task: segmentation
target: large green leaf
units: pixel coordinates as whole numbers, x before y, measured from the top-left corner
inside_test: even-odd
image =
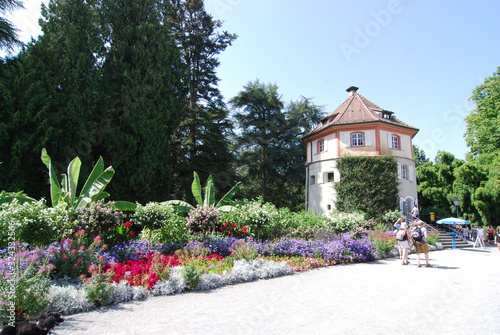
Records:
[[[209,176],[206,184],[205,191],[204,206],[211,206],[215,205],[215,189],[212,176]]]
[[[193,176],[194,178],[191,189],[192,191],[193,196],[194,196],[196,201],[198,205],[202,206],[203,204],[202,193],[202,189],[199,177],[197,173],[195,172],[193,172]]]
[[[83,193],[79,196],[78,203],[75,208],[86,207],[89,202],[95,201],[94,197],[101,193],[104,189],[109,183],[113,177],[115,172],[113,168],[110,166],[92,182],[86,193]]]
[[[115,201],[114,204],[113,208],[118,211],[130,211],[135,212],[137,208],[137,206],[135,203],[124,201]]]
[[[50,156],[48,155],[47,151],[44,147],[42,150],[41,157],[42,162],[48,167],[49,171],[49,175],[50,189],[52,206],[56,206],[59,202],[61,194],[61,186],[58,180],[54,169],[52,165]]]
[[[104,162],[102,157],[99,157],[98,161],[95,165],[91,173],[87,179],[80,193],[80,197],[91,197],[88,195],[91,187],[95,180],[103,173],[104,169]]]
[[[187,202],[180,200],[169,200],[162,203],[163,204],[167,204],[173,206],[175,210],[181,212],[185,213],[189,213],[193,208],[194,210],[194,206],[193,206]]]
[[[216,207],[218,208],[227,205],[232,199],[235,194],[238,190],[241,183],[242,182],[238,182],[230,191],[228,191],[218,203]]]
[[[68,193],[69,200],[70,204],[74,204],[76,201],[76,196],[77,188],[79,177],[81,165],[81,161],[77,156],[76,158],[72,160],[68,166],[67,171],[67,178],[66,182],[67,182],[66,190]]]

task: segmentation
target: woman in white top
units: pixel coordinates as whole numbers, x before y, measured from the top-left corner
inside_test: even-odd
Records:
[[[483,249],[485,248],[484,239],[484,231],[482,227],[480,226],[478,226],[477,229],[477,235],[476,240],[473,247],[475,248],[477,245],[478,243]]]

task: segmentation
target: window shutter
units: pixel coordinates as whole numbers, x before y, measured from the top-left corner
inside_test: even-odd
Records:
[[[401,179],[402,175],[401,177],[401,168],[402,168],[400,163],[397,163],[398,177],[398,179]]]
[[[322,184],[323,182],[323,173],[318,173],[318,179],[317,177],[318,181],[318,184]]]
[[[324,150],[325,152],[328,151],[328,140],[326,139],[324,139]]]
[[[368,131],[366,132],[365,133],[365,144],[366,146],[370,146],[372,145],[371,142],[371,133],[372,132]]]
[[[390,133],[388,133],[388,140],[387,138],[388,143],[388,147],[391,148],[392,148],[392,134]]]
[[[410,181],[414,181],[414,169],[413,165],[409,165],[408,168],[409,179]]]
[[[339,171],[335,170],[334,173],[334,182],[340,182],[340,175]]]
[[[401,136],[399,137],[400,141],[399,146],[400,144],[400,150],[405,150],[403,139],[403,136]]]
[[[350,147],[350,133],[346,132],[344,132],[343,135],[343,140],[345,147]]]

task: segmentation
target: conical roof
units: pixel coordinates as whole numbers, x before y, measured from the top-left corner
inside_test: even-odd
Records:
[[[385,110],[375,104],[357,92],[358,88],[352,86],[346,90],[350,93],[349,99],[347,99],[336,109],[328,116],[322,119],[316,128],[303,137],[308,137],[323,130],[332,126],[372,122],[382,122],[416,130],[415,133],[418,132],[418,128],[417,128],[405,123],[394,116],[393,112]]]

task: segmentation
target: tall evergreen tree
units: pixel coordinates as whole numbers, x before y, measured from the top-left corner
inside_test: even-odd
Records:
[[[183,83],[183,68],[179,52],[174,43],[167,19],[171,9],[168,2],[159,0],[101,0],[103,11],[103,20],[106,28],[104,40],[107,51],[103,61],[103,78],[100,90],[106,96],[103,102],[103,135],[102,156],[116,169],[115,180],[110,185],[111,196],[126,200],[143,202],[164,200],[168,198],[172,183],[172,171],[168,164],[168,159],[171,137],[184,117],[185,107],[184,97],[186,93]]]
[[[219,32],[222,23],[213,19],[205,10],[203,0],[173,0],[171,10],[168,16],[168,22],[172,29],[175,42],[177,46],[181,51],[181,57],[186,69],[187,84],[189,88],[186,98],[188,106],[187,115],[175,133],[175,144],[172,148],[171,160],[176,178],[176,198],[186,198],[191,195],[190,187],[192,180],[192,172],[196,171],[204,178],[212,175],[217,186],[220,190],[229,189],[233,183],[231,180],[233,175],[230,171],[231,154],[228,148],[227,132],[231,129],[231,125],[228,121],[228,112],[217,85],[219,80],[216,73],[219,61],[216,56],[229,47],[236,36],[225,31]]]
[[[264,201],[277,202],[280,193],[283,189],[283,181],[287,178],[285,164],[289,159],[286,146],[287,142],[283,131],[287,126],[287,120],[283,111],[284,105],[282,98],[278,93],[278,85],[264,84],[257,80],[245,85],[243,91],[239,92],[230,102],[236,110],[234,116],[237,126],[237,134],[234,145],[238,155],[238,176],[245,182],[241,189],[241,194],[250,198],[254,198],[259,195],[263,197]]]
[[[100,42],[96,15],[92,12],[89,1],[77,0],[52,1],[48,7],[43,6],[42,14],[44,18],[41,22],[43,34],[38,40],[29,44],[17,57],[15,61],[9,62],[4,78],[10,90],[10,103],[1,110],[5,118],[10,120],[7,124],[8,142],[1,146],[7,151],[5,165],[5,186],[10,187],[22,188],[32,196],[39,197],[48,195],[48,188],[43,180],[45,173],[40,157],[41,149],[45,146],[62,169],[76,155],[89,164],[92,135],[95,128],[92,122],[91,113],[95,111],[98,99],[95,85],[100,75],[96,69],[97,59],[95,55]]]

